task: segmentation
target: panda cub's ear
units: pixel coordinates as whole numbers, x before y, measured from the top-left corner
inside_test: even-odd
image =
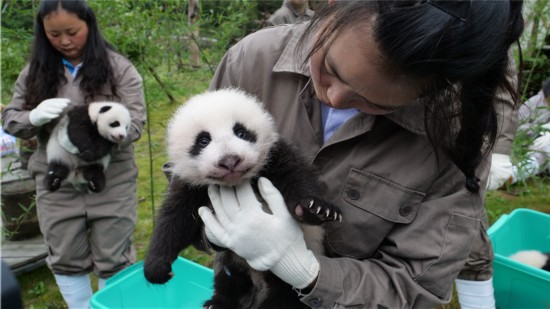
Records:
[[[113,107],[111,106],[103,106],[99,111],[99,113],[104,113],[108,111]]]

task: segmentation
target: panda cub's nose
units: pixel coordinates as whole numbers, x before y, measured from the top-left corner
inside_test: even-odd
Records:
[[[236,155],[227,155],[223,157],[222,157],[218,163],[218,167],[228,170],[232,171],[233,170],[239,165],[241,161],[241,157],[240,157]]]
[[[119,135],[112,135],[113,140],[116,142],[120,142],[124,140],[126,136],[127,135],[121,134],[117,134]]]

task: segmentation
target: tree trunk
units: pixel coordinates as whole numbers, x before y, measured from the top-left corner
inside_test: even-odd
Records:
[[[200,67],[200,52],[198,44],[200,35],[199,28],[197,27],[193,27],[193,25],[198,19],[200,14],[199,9],[199,0],[189,0],[188,13],[188,24],[191,30],[191,35],[194,39],[190,40],[190,45],[191,59],[190,57],[191,66],[196,67]]]

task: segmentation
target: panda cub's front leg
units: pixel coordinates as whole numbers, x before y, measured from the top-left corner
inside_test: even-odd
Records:
[[[300,222],[311,225],[320,225],[328,221],[342,221],[342,215],[339,207],[321,198],[323,187],[319,180],[319,174],[315,167],[308,162],[308,160],[300,154],[298,150],[288,143],[281,140],[270,151],[271,161],[261,173],[261,176],[267,177],[281,193],[283,195],[289,211],[294,218]]]
[[[156,284],[164,284],[173,277],[172,264],[176,259],[181,251],[191,245],[193,245],[197,248],[205,248],[201,236],[204,226],[198,214],[198,208],[202,205],[208,205],[209,201],[206,186],[194,186],[187,183],[178,177],[174,176],[170,182],[168,191],[158,213],[146,256],[144,263],[144,275],[148,282]]]

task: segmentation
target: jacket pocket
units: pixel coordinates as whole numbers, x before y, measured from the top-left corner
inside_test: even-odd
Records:
[[[392,228],[397,224],[407,224],[413,221],[424,197],[425,193],[409,189],[389,180],[374,174],[356,169],[352,169],[340,197],[339,202],[343,215],[343,221],[331,223],[327,226],[327,243],[329,251],[338,255],[362,259],[370,257],[378,248]]]

